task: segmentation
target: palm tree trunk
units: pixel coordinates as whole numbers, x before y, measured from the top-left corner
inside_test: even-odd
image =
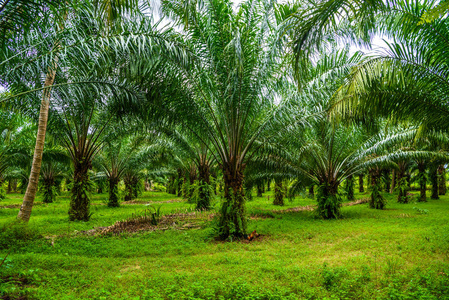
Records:
[[[284,196],[282,180],[276,179],[275,182],[275,195],[273,203],[275,205],[283,206],[284,204]]]
[[[73,186],[71,190],[72,195],[71,196],[70,206],[69,213],[69,220],[72,221],[78,220],[81,221],[88,221],[90,218],[89,208],[90,206],[90,200],[88,194],[89,182],[89,178],[88,171],[91,167],[90,161],[83,159],[78,159],[75,163],[74,169],[74,173]]]
[[[46,78],[44,85],[44,89],[40,108],[38,128],[36,141],[30,176],[21,208],[17,217],[20,220],[24,222],[28,222],[30,218],[38,186],[38,182],[41,166],[45,140],[48,119],[48,115],[51,93],[51,87],[54,83],[58,59],[58,55],[55,56],[53,69],[49,69]]]
[[[246,236],[247,225],[245,207],[245,198],[243,186],[243,177],[244,179],[243,171],[244,167],[240,165],[233,165],[232,162],[224,166],[223,170],[224,184],[224,199],[221,210],[219,222],[219,235],[221,239],[226,239],[232,235],[233,236],[239,238]]]
[[[44,183],[43,182],[44,188],[44,193],[43,202],[46,203],[50,203],[54,202],[56,196],[54,194],[54,178],[50,177],[43,179]]]
[[[120,206],[119,202],[118,191],[118,183],[119,181],[117,177],[113,176],[112,176],[108,179],[109,183],[109,193],[108,206],[111,207],[118,207]]]
[[[341,213],[340,208],[341,208],[342,200],[338,193],[338,184],[335,180],[330,182],[321,182],[317,190],[317,196],[316,196],[318,204],[317,211],[319,216],[325,219],[337,219],[341,217]]]
[[[386,202],[384,198],[381,193],[381,185],[380,183],[381,171],[377,168],[370,170],[371,180],[371,194],[369,203],[369,207],[375,209],[384,209],[386,205]]]

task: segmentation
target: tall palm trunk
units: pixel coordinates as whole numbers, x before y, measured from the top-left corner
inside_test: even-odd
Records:
[[[275,182],[275,195],[273,203],[275,205],[283,206],[284,204],[284,196],[283,185],[282,180],[278,179],[276,179]]]
[[[17,217],[20,221],[28,222],[30,218],[38,186],[38,181],[41,168],[46,132],[48,119],[48,115],[51,93],[51,86],[53,85],[55,78],[58,59],[58,55],[56,55],[54,59],[54,64],[52,69],[49,68],[44,85],[43,95],[40,108],[38,128],[36,141],[30,176],[21,208]]]
[[[247,225],[245,207],[245,198],[243,184],[244,174],[243,176],[244,167],[232,161],[223,166],[224,188],[224,200],[222,205],[219,223],[219,235],[221,239],[225,239],[232,235],[238,238],[244,237],[246,235]]]

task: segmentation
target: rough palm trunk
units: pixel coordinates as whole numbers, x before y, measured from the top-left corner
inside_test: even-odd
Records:
[[[271,180],[268,180],[267,183],[267,191],[270,191],[270,188]]]
[[[212,195],[211,196],[210,181],[210,174],[209,167],[207,164],[203,164],[198,167],[199,181],[199,199],[198,199],[196,208],[199,210],[206,210],[210,209],[210,202]]]
[[[54,190],[55,182],[53,177],[43,178],[44,195],[43,200],[44,203],[53,203],[56,197]]]
[[[359,191],[360,193],[364,193],[364,174],[359,174],[358,177],[359,187]]]
[[[119,202],[118,189],[118,183],[119,181],[117,177],[113,176],[112,176],[108,179],[109,187],[109,195],[108,206],[111,207],[118,207],[120,206]]]
[[[354,192],[354,180],[352,174],[350,177],[349,175],[347,179],[346,180],[346,184],[345,188],[347,195],[347,200],[352,201],[355,199]]]
[[[369,207],[375,209],[384,209],[386,205],[386,202],[384,198],[381,193],[381,185],[380,183],[381,173],[379,169],[375,168],[370,170],[371,184],[371,193],[369,203]]]
[[[72,193],[71,197],[69,213],[69,220],[73,221],[77,220],[84,221],[88,221],[90,218],[89,208],[90,206],[90,200],[88,195],[89,183],[89,178],[88,171],[91,167],[90,161],[79,159],[75,162],[73,185],[71,192]]]
[[[406,168],[404,162],[399,162],[401,163],[398,163],[399,170],[397,170],[397,179],[398,195],[397,202],[400,203],[408,203],[410,199],[407,193],[409,189],[408,186],[408,182],[406,176]]]
[[[420,196],[418,200],[420,202],[425,202],[427,201],[426,196],[426,181],[425,168],[425,164],[423,163],[418,163],[418,180],[420,188]]]
[[[325,219],[336,219],[341,217],[340,209],[342,204],[342,200],[338,192],[338,182],[334,181],[328,182],[323,182],[318,186],[317,195],[316,197],[318,202],[318,206],[316,210],[319,216]]]
[[[446,193],[446,180],[445,169],[444,165],[440,165],[438,169],[439,179],[439,195],[445,195]]]
[[[244,167],[240,165],[235,164],[235,162],[231,161],[223,167],[224,187],[224,199],[221,210],[219,220],[219,235],[221,239],[226,239],[232,235],[233,236],[239,238],[246,236],[247,225],[245,207],[245,198],[243,186],[243,177],[244,179],[243,171]]]
[[[273,203],[275,205],[283,206],[284,204],[284,196],[283,185],[282,180],[276,179],[275,182],[275,195]]]
[[[430,171],[430,179],[432,186],[431,200],[432,199],[439,199],[438,190],[438,171],[436,167],[432,167]]]

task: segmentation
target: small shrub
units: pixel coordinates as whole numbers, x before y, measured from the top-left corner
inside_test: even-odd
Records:
[[[343,278],[347,277],[349,273],[346,268],[333,268],[333,269],[328,267],[326,263],[325,265],[324,263],[323,268],[321,273],[323,281],[322,283],[324,287],[328,290],[338,286]]]

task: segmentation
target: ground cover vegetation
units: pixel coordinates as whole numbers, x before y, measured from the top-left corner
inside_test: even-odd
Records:
[[[449,159],[448,106],[448,4],[443,1],[325,1],[293,2],[250,0],[233,3],[227,0],[183,1],[38,1],[0,1],[0,299],[401,299],[449,299],[449,265],[448,206],[446,169]],[[386,37],[385,47],[375,54],[368,52],[375,36]],[[160,22],[152,15],[156,12],[165,19]]]

